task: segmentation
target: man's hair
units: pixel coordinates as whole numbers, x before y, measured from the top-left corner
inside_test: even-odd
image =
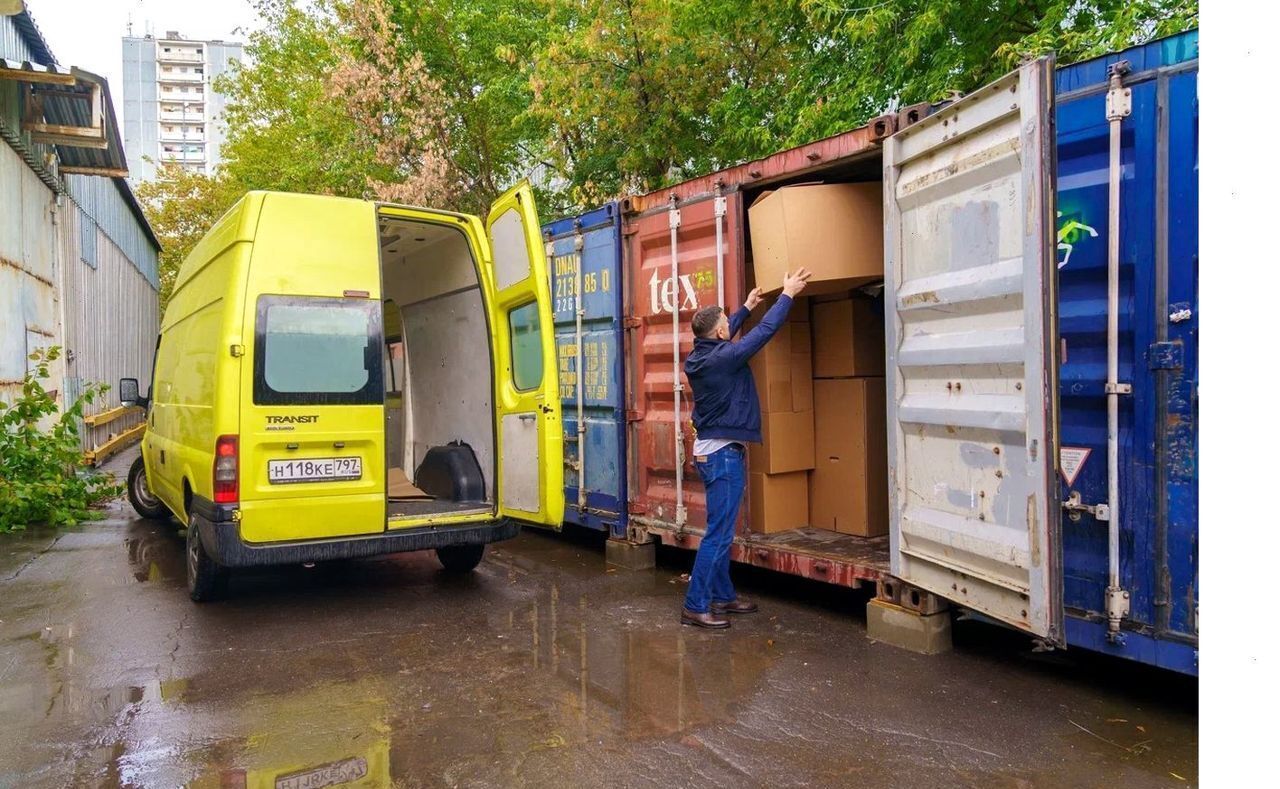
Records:
[[[703,338],[708,338],[712,336],[723,312],[722,307],[713,305],[699,309],[692,318],[692,328],[696,337]]]

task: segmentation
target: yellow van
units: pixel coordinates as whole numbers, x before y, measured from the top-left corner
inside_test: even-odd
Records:
[[[521,522],[558,527],[563,514],[562,429],[547,268],[531,189],[524,182],[498,199],[485,221],[476,216],[335,197],[251,191],[221,218],[184,261],[162,321],[150,391],[142,396],[136,378],[120,381],[121,400],[148,408],[141,455],[128,477],[128,496],[143,517],[175,516],[187,526],[187,577],[190,596],[200,602],[223,591],[228,568],[319,561],[434,548],[445,569],[468,572],[479,563],[485,544],[515,536]]]

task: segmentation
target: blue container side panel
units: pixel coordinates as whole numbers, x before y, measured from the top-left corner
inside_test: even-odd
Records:
[[[1063,499],[1077,491],[1085,504],[1107,502],[1106,363],[1109,132],[1105,108],[1105,89],[1108,64],[1128,59],[1135,73],[1150,76],[1132,84],[1132,114],[1122,123],[1119,380],[1133,384],[1133,394],[1120,399],[1120,584],[1131,593],[1127,636],[1136,639],[1126,657],[1155,663],[1156,646],[1139,644],[1139,635],[1154,644],[1169,636],[1193,641],[1196,573],[1195,436],[1195,317],[1174,326],[1165,320],[1178,304],[1194,302],[1197,244],[1195,71],[1154,75],[1159,70],[1196,56],[1198,35],[1193,32],[1061,69],[1057,75],[1057,148],[1060,375],[1060,438],[1064,458]],[[1097,626],[1108,652],[1125,653],[1124,645],[1110,645],[1105,638],[1104,596],[1107,585],[1107,524],[1083,513],[1076,521],[1063,514],[1063,598],[1069,616],[1068,643],[1098,649]],[[1180,354],[1191,362],[1177,371],[1168,369],[1169,358]],[[1163,180],[1168,182],[1167,214],[1161,218]],[[1161,107],[1169,121],[1166,140],[1162,140]],[[1068,458],[1076,460],[1075,476],[1067,480]],[[1182,347],[1171,350],[1166,341],[1180,339]]]
[[[1169,269],[1167,298],[1169,319],[1166,339],[1171,357],[1162,373],[1166,412],[1161,422],[1164,430],[1165,508],[1167,514],[1168,600],[1166,627],[1172,632],[1193,636],[1198,633],[1198,425],[1198,120],[1197,73],[1191,72],[1172,76],[1167,85],[1169,132],[1168,200],[1170,208],[1167,232]]]
[[[550,267],[565,445],[565,522],[622,536],[626,528],[625,405],[623,373],[621,240],[619,214],[615,203],[579,216],[565,219],[544,226],[544,235],[552,244]],[[577,393],[579,374],[582,378],[586,507],[579,508],[579,447]],[[582,271],[582,339],[579,359],[576,324],[578,265]],[[582,235],[582,251],[577,248],[577,236]]]

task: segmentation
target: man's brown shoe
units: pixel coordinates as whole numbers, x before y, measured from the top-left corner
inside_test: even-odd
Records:
[[[682,609],[681,616],[681,623],[685,625],[691,625],[711,629],[724,629],[730,627],[730,622],[726,619],[722,618],[713,612],[699,613],[691,611],[687,609]]]
[[[745,614],[757,612],[759,608],[757,603],[740,597],[730,602],[725,603],[715,602],[711,603],[711,608],[712,612],[719,615],[730,614]]]

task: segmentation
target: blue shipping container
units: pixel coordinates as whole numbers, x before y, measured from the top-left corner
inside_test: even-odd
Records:
[[[606,532],[615,537],[625,536],[627,511],[625,441],[625,391],[623,386],[622,261],[620,216],[616,202],[586,213],[544,225],[543,232],[549,246],[549,260],[565,438],[565,522]],[[577,321],[579,280],[581,284],[581,333]],[[580,435],[578,426],[580,410],[584,429]]]
[[[1067,643],[1188,673],[1198,673],[1198,460],[1197,456],[1198,308],[1198,33],[1194,31],[1060,69],[1057,74],[1058,239],[1062,485],[1063,499],[1077,491],[1085,504],[1107,502],[1106,362],[1109,132],[1105,106],[1109,65],[1125,60],[1131,68],[1123,83],[1132,90],[1132,114],[1122,120],[1120,242],[1119,381],[1132,383],[1132,394],[1120,397],[1120,578],[1131,599],[1119,641],[1108,640],[1104,598],[1108,575],[1107,524],[1086,513],[1062,516],[1064,597]]]

